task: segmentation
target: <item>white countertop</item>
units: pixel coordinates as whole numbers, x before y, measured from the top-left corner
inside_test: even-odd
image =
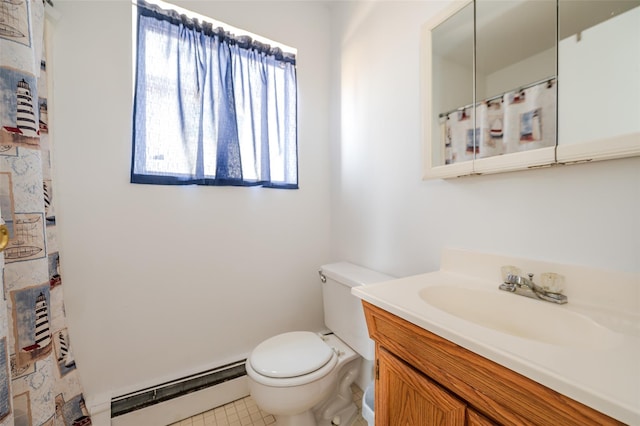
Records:
[[[507,334],[467,321],[430,305],[420,297],[420,291],[429,286],[452,286],[499,291],[499,281],[473,277],[452,271],[441,270],[434,272],[353,288],[352,293],[359,298],[525,376],[560,393],[630,425],[640,425],[640,336],[633,331],[638,324],[633,323],[626,334],[624,327],[617,327],[615,343],[606,347],[575,347],[551,344]],[[586,308],[573,302],[569,294],[569,303],[562,306],[530,299],[534,303],[543,303],[584,314],[594,312],[592,307]],[[588,315],[600,323],[603,317],[613,315],[610,309],[604,314]],[[628,317],[620,319],[610,318],[609,324],[613,324],[628,321]],[[515,298],[524,298],[518,295],[508,294]]]

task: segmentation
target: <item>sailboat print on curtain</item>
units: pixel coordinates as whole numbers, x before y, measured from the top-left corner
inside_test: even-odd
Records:
[[[24,0],[0,0],[0,14],[3,18],[0,22],[0,37],[20,43],[30,47],[31,41],[30,36],[31,32],[29,28],[28,9],[28,2]]]
[[[12,227],[13,233],[8,245],[4,252],[5,256],[5,262],[7,263],[37,259],[45,257],[45,225],[42,213],[20,213],[14,212],[14,216],[15,220]]]

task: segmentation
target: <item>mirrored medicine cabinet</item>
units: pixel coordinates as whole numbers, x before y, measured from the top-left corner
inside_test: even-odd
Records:
[[[640,155],[640,0],[511,0],[456,1],[423,28],[423,111],[425,143],[425,179],[481,174]]]

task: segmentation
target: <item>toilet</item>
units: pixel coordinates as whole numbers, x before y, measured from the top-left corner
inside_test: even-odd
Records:
[[[284,333],[267,339],[256,346],[247,359],[246,364],[250,394],[260,409],[275,416],[277,426],[314,426],[349,425],[358,411],[352,397],[351,386],[355,381],[363,390],[372,379],[374,344],[368,337],[368,333],[360,299],[351,294],[351,287],[370,284],[388,280],[392,277],[346,262],[323,265],[319,271],[322,285],[325,325],[331,332],[317,333],[309,331],[296,331]]]

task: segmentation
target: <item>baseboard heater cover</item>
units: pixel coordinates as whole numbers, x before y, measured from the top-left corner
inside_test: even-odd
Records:
[[[245,364],[246,360],[242,360],[237,362],[233,363],[175,380],[116,397],[111,399],[111,418],[115,417],[197,391],[246,375]]]

